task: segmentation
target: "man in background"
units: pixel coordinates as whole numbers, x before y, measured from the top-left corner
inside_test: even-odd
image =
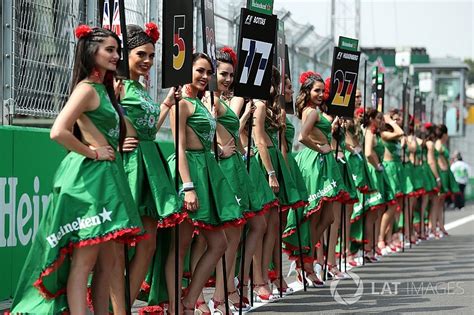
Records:
[[[454,162],[452,163],[450,168],[454,175],[455,179],[458,184],[460,188],[461,193],[455,195],[454,203],[456,208],[462,210],[465,205],[465,199],[464,195],[466,186],[468,184],[471,173],[471,167],[467,163],[463,161],[462,156],[460,152],[455,152]]]

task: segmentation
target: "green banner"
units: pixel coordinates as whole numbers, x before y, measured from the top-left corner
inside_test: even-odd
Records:
[[[352,51],[358,51],[358,40],[342,36],[339,37],[339,42],[338,47],[344,49]]]
[[[263,14],[272,15],[273,13],[273,0],[247,0],[247,8],[253,11],[258,12]]]

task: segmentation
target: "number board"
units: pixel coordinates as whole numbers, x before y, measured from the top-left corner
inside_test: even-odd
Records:
[[[271,77],[273,54],[273,48],[276,35],[276,31],[277,19],[275,15],[265,15],[243,8],[241,9],[240,28],[238,46],[238,66],[236,74],[234,93],[237,96],[268,100],[270,96]]]
[[[202,16],[202,22],[203,42],[204,52],[211,58],[215,73],[216,72],[217,68],[216,51],[215,23],[214,18],[214,0],[201,0]],[[209,85],[209,90],[213,91],[217,91],[217,80],[215,74],[211,78]]]
[[[418,88],[415,88],[414,99],[414,109],[413,116],[416,122],[416,119],[422,120],[422,113],[423,109],[422,106],[422,97],[420,92]]]
[[[378,111],[383,113],[384,111],[384,105],[385,85],[384,74],[382,73],[378,73],[377,78],[377,82],[376,86],[377,92],[377,109]]]
[[[163,39],[162,62],[162,87],[165,88],[186,84],[192,82],[192,61],[193,39],[193,0],[163,0]]]
[[[335,47],[334,50],[333,60],[331,76],[332,82],[331,81],[330,102],[328,105],[328,113],[332,115],[349,118],[353,118],[355,107],[355,93],[357,88],[357,84],[360,56],[360,52],[356,52]]]
[[[291,74],[289,58],[289,49],[288,45],[285,45],[285,72],[288,76],[291,81]],[[295,112],[293,99],[290,100],[292,101],[286,102],[285,107],[286,113],[294,115]]]
[[[123,79],[129,79],[128,51],[126,43],[127,43],[127,37],[125,15],[125,9],[124,0],[114,0],[112,6],[109,0],[101,0],[99,3],[99,7],[101,14],[100,20],[101,22],[102,28],[111,30],[120,38],[121,42],[121,58],[117,70],[117,77]]]
[[[377,98],[378,100],[377,93],[377,77],[378,69],[379,68],[375,67],[372,72],[371,91],[371,103],[373,108],[377,108]]]

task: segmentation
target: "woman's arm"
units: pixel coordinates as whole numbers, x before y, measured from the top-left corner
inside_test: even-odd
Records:
[[[438,186],[440,185],[440,179],[438,171],[437,164],[434,151],[435,151],[435,147],[432,141],[428,141],[427,143],[426,141],[427,153],[427,161],[430,168],[436,179]]]
[[[84,112],[96,109],[99,105],[99,98],[94,88],[88,84],[80,83],[74,90],[63,108],[57,117],[50,131],[50,138],[63,146],[67,149],[92,159],[101,160],[115,160],[115,154],[112,146],[106,146],[98,148],[92,148],[86,145],[74,136],[72,131],[76,122]]]
[[[377,168],[379,166],[380,162],[373,148],[375,139],[375,135],[369,130],[366,131],[365,142],[365,154],[369,163],[370,163],[375,167]]]
[[[178,102],[181,100],[181,88],[175,89],[175,87],[172,87],[168,92],[167,96],[163,102],[160,106],[160,116],[157,122],[157,129],[159,130],[170,111],[171,108],[175,105],[176,101],[177,98]]]
[[[400,126],[386,114],[384,117],[385,123],[390,125],[393,129],[393,132],[385,131],[381,132],[381,136],[384,141],[389,141],[396,140],[400,138],[404,135],[404,133]]]
[[[285,160],[288,165],[288,157],[287,159],[288,151],[288,146],[290,145],[292,145],[287,143],[286,134],[286,111],[283,109],[282,108],[281,115],[281,120],[284,127],[282,130],[280,130],[281,135],[280,140],[281,138],[280,145],[280,149]]]

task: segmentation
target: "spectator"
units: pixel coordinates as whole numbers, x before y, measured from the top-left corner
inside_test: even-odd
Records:
[[[463,160],[460,152],[455,152],[455,156],[454,160],[455,160],[452,164],[450,168],[454,175],[455,179],[458,184],[460,188],[460,194],[456,194],[454,202],[456,208],[461,210],[464,208],[465,202],[464,194],[467,183],[468,184],[471,173],[471,167],[465,162]]]

